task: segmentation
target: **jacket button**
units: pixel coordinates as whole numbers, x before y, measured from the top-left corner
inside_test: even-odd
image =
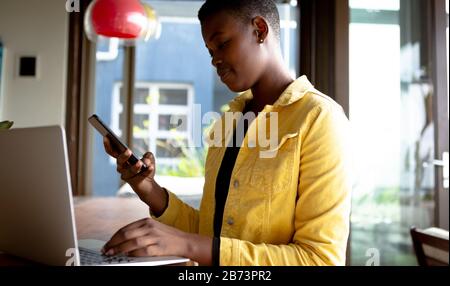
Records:
[[[227,224],[230,225],[230,226],[234,224],[234,222],[233,218],[229,217],[227,220]]]
[[[239,186],[239,181],[238,180],[234,180],[233,186],[235,187],[233,188],[238,188]]]

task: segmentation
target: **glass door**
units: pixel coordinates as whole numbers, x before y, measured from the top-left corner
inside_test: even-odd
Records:
[[[351,250],[351,264],[356,265],[417,265],[409,233],[410,226],[425,228],[436,225],[435,181],[435,158],[440,157],[434,152],[436,144],[435,104],[439,103],[435,98],[433,75],[430,27],[430,10],[429,1],[417,0],[350,0],[350,119],[354,133],[356,178],[353,195]],[[448,130],[448,115],[446,122],[440,122],[439,126],[444,124]]]

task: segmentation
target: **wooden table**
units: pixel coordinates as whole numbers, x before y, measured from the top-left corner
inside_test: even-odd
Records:
[[[75,211],[75,216],[78,239],[96,239],[108,241],[115,232],[124,226],[135,221],[149,216],[149,207],[137,198],[118,198],[114,197],[106,198],[85,198],[79,197],[74,199]]]
[[[118,198],[116,197],[104,198],[78,197],[74,199],[74,207],[77,233],[78,239],[97,239],[107,241],[117,230],[130,223],[149,216],[149,208],[141,201],[137,198]],[[23,259],[0,253],[0,266],[11,265],[29,265],[34,263]]]

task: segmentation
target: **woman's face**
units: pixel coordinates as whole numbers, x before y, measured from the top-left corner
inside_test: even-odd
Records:
[[[229,89],[235,92],[241,92],[250,89],[257,81],[263,71],[265,63],[265,59],[262,55],[261,48],[256,35],[256,31],[251,22],[247,23],[243,23],[241,19],[235,17],[224,11],[208,17],[202,24],[202,35],[209,52],[212,58],[212,63],[223,83],[227,85]]]

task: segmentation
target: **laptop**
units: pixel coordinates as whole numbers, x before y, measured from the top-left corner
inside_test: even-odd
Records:
[[[107,257],[102,255],[98,249],[106,242],[95,240],[89,240],[77,241],[72,195],[65,134],[64,129],[59,126],[51,126],[0,131],[0,251],[41,263],[51,265],[163,265],[187,262],[188,259],[180,257],[144,257],[136,258],[121,256]]]

